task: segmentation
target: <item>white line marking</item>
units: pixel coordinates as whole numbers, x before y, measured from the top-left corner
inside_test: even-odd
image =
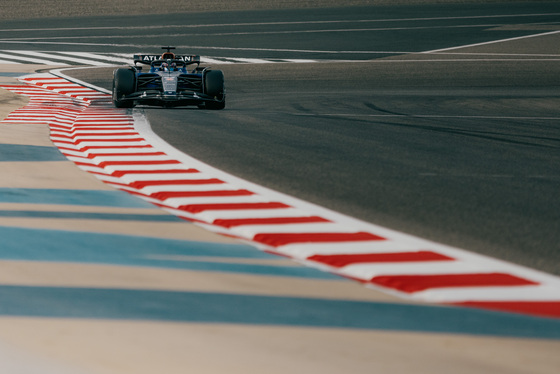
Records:
[[[538,286],[524,285],[526,286],[494,287],[488,287],[484,289],[472,287],[455,287],[434,289],[418,292],[413,296],[419,299],[424,299],[433,302],[459,302],[468,300],[487,301],[508,301],[512,300],[523,301],[535,301],[558,300],[560,296],[558,288],[545,285],[536,285]]]
[[[124,58],[114,57],[106,54],[104,55],[92,53],[80,52],[58,52],[58,53],[66,55],[84,57],[89,59],[98,60],[104,60],[114,62],[119,62],[127,64],[133,62],[132,56],[131,54],[129,58]]]
[[[177,48],[234,51],[280,52],[309,53],[356,55],[421,55],[434,54],[456,56],[486,56],[507,57],[509,58],[474,58],[440,59],[404,59],[348,60],[343,60],[346,62],[377,62],[381,63],[400,62],[448,62],[483,61],[556,61],[560,60],[560,54],[510,54],[488,53],[438,53],[406,51],[381,51],[377,50],[361,51],[342,50],[338,51],[330,50],[309,50],[287,49],[257,48],[247,48],[200,46],[179,46]],[[331,61],[327,59],[318,60],[308,59],[251,59],[231,57],[213,57],[207,56],[202,58],[203,62],[212,63],[228,64],[234,61],[261,62],[281,61],[301,63],[325,61]],[[95,59],[100,59],[103,57],[109,61],[131,63],[132,60],[129,54],[120,54],[123,58],[113,58],[108,55],[102,55],[87,53],[61,52],[55,52],[71,55],[90,55]],[[66,43],[46,42],[41,44],[95,45],[90,43]],[[26,60],[43,63],[62,64],[51,61],[26,58]],[[21,60],[20,56],[3,55],[0,50],[0,57],[10,58],[17,60]],[[24,55],[28,52],[39,53],[26,50],[21,50],[16,53]],[[116,44],[98,44],[104,46],[120,46]],[[138,48],[148,48],[151,46],[134,46]],[[92,60],[80,60],[79,62],[87,61],[88,65]],[[59,58],[54,55],[49,55],[50,58]],[[46,53],[56,53],[54,52],[43,52]],[[129,45],[119,45],[122,46],[131,46]],[[59,59],[65,59],[63,56]]]
[[[474,47],[492,44],[507,42],[525,39],[538,37],[552,35],[560,33],[560,30],[553,31],[544,33],[534,34],[523,36],[504,39],[497,40],[486,42],[472,44],[459,46],[440,49],[421,52],[427,54],[443,52],[453,50],[465,48]]]
[[[88,65],[107,66],[111,64],[99,62],[89,60],[70,57],[62,56],[58,56],[51,54],[26,50],[27,51],[15,50],[10,50],[6,52],[17,54],[24,55],[26,60],[28,55],[37,57],[41,57],[50,59],[66,61],[71,61],[81,63]],[[54,64],[61,65],[63,63],[58,62]],[[68,65],[67,63],[63,65]]]
[[[201,62],[207,64],[228,64],[234,64],[234,62],[232,61],[221,61],[216,59],[205,57],[201,57]]]
[[[42,64],[61,65],[69,65],[65,63],[42,59],[37,59],[29,57],[24,57],[15,55],[11,55],[3,53],[0,53],[0,57],[3,58],[9,59],[15,62],[12,63],[21,64],[22,62],[20,61],[24,60],[27,62]]]
[[[508,272],[512,270],[505,264],[497,264],[477,262],[451,261],[423,261],[421,262],[383,263],[364,263],[348,265],[340,269],[342,273],[362,279],[370,279],[377,276],[400,275],[408,274],[421,275],[452,274],[478,273],[504,271]]]
[[[344,113],[320,113],[316,114],[298,113],[292,113],[292,115],[304,117],[321,117],[325,116],[332,117],[363,117],[386,118],[392,118],[390,117],[400,118],[404,117],[413,118],[458,119],[478,119],[507,120],[549,120],[556,121],[560,120],[560,117],[540,117],[510,116],[474,116],[442,115],[430,115],[408,114],[366,114]]]
[[[257,64],[266,63],[275,63],[272,61],[267,60],[263,59],[249,58],[227,58],[230,60],[243,63],[253,63]]]

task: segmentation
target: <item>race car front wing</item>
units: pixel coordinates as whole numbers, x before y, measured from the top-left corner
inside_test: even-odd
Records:
[[[225,99],[225,95],[221,98],[213,97],[202,93],[185,91],[180,93],[167,94],[157,90],[147,90],[133,93],[119,98],[120,101],[134,101],[136,104],[143,105],[170,107],[193,105],[203,105],[208,102],[213,103],[222,103]]]

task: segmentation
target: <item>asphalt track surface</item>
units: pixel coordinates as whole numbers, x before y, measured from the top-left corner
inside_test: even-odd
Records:
[[[156,16],[137,16],[104,19],[101,30],[88,28],[88,24],[100,25],[100,19],[83,19],[82,28],[68,33],[76,21],[55,22],[59,27],[40,33],[33,30],[18,32],[19,48],[52,48],[54,42],[59,50],[90,50],[117,52],[157,51],[162,44],[176,45],[180,51],[213,56],[324,60],[320,63],[215,66],[225,71],[229,102],[225,111],[213,112],[194,109],[144,109],[156,133],[181,150],[224,171],[355,217],[415,235],[560,275],[560,200],[557,196],[560,179],[559,124],[560,69],[556,45],[560,4],[529,2],[516,4],[496,4],[360,7],[312,10],[253,11],[167,15],[164,22]],[[107,88],[111,85],[110,68],[73,72],[78,77]],[[17,48],[12,44],[0,41],[0,48]],[[450,48],[475,44],[480,46],[446,50]],[[41,27],[55,26],[47,20]],[[2,38],[8,38],[11,32],[2,32]]]

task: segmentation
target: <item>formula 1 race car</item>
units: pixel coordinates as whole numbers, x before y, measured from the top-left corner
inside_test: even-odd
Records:
[[[176,55],[170,51],[175,47],[161,47],[168,50],[161,55],[141,54],[134,55],[134,66],[113,70],[113,84],[112,97],[114,105],[119,108],[131,108],[138,104],[168,107],[195,105],[200,108],[213,109],[225,109],[225,95],[224,76],[222,71],[208,68],[200,67],[200,56],[194,55]],[[141,65],[137,67],[137,63],[149,65],[149,72],[144,72]],[[189,69],[190,65],[196,65],[193,69]]]

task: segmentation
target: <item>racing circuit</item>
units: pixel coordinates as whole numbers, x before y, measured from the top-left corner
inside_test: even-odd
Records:
[[[219,14],[190,14],[190,25],[203,25],[195,46],[183,45],[189,31],[177,26],[150,26],[146,17],[129,17],[117,35],[112,28],[74,27],[70,18],[57,27],[43,26],[54,35],[41,36],[31,28],[9,37],[20,28],[15,20],[0,34],[1,57],[15,73],[26,54],[53,63],[63,55],[110,59],[138,52],[137,48],[160,48],[146,40],[167,37],[166,42],[202,55],[225,72],[229,106],[218,112],[187,108],[138,108],[134,118],[148,119],[152,130],[135,124],[136,133],[166,148],[160,138],[178,150],[162,149],[183,163],[198,162],[217,168],[220,177],[243,183],[265,194],[271,191],[298,208],[311,209],[314,228],[323,219],[368,231],[377,238],[394,235],[405,240],[383,250],[384,259],[358,260],[379,271],[379,261],[393,263],[397,252],[430,254],[431,260],[415,268],[415,275],[435,268],[433,248],[459,248],[508,262],[509,282],[530,279],[534,272],[546,289],[546,301],[558,301],[557,278],[537,271],[558,274],[558,127],[558,55],[551,52],[559,37],[557,21],[560,7],[551,2],[530,2],[504,8],[500,5],[408,6],[306,10],[283,10],[228,13],[228,24],[208,23]],[[316,340],[294,326],[343,328],[335,339],[377,348],[376,330],[422,332],[397,339],[414,351],[423,338],[439,350],[443,347],[431,333],[444,333],[468,347],[466,335],[483,335],[481,349],[496,352],[492,358],[468,360],[459,352],[433,353],[433,360],[418,372],[444,369],[447,354],[464,363],[465,373],[480,363],[488,373],[495,364],[508,373],[516,366],[502,357],[519,349],[532,357],[531,371],[546,373],[555,368],[558,320],[468,309],[409,304],[400,299],[368,290],[312,268],[282,265],[284,260],[243,245],[235,248],[245,264],[241,267],[227,262],[226,247],[204,248],[177,263],[183,245],[158,230],[191,225],[114,192],[89,175],[87,182],[105,196],[140,220],[159,221],[149,239],[130,235],[127,246],[119,246],[119,259],[107,255],[120,239],[83,232],[77,236],[56,229],[84,231],[84,225],[62,222],[63,215],[16,207],[27,199],[4,198],[4,217],[18,217],[2,230],[12,244],[3,249],[5,261],[41,262],[49,257],[37,250],[14,256],[28,223],[22,214],[50,218],[41,236],[69,243],[53,249],[51,261],[181,269],[182,273],[231,274],[251,274],[260,291],[249,297],[246,289],[183,289],[181,295],[144,289],[139,283],[120,288],[110,276],[106,286],[87,280],[87,290],[72,288],[82,283],[77,277],[61,288],[52,283],[2,289],[7,306],[3,316],[34,316],[62,319],[145,320],[166,339],[156,321],[161,320],[182,321],[181,330],[188,334],[201,321],[226,324],[286,326],[317,344]],[[39,75],[26,81],[30,86],[76,98],[92,88],[73,88],[69,80],[110,90],[112,68],[91,62],[99,67],[60,71],[59,76]],[[285,229],[259,237],[261,228],[242,227],[233,234],[209,227],[205,228],[265,244],[265,251],[303,260],[277,242]],[[163,196],[156,186],[128,178],[125,189],[121,180],[100,177],[116,187],[150,199]],[[369,372],[380,363],[369,360],[365,349],[334,365],[352,364],[353,372]],[[391,353],[380,364],[405,373],[423,360],[412,354],[403,367],[395,364],[402,352]],[[280,349],[276,354],[315,370],[329,372],[323,364]],[[52,142],[71,160],[91,172],[78,158],[84,156],[61,149],[59,127],[50,125]],[[269,296],[270,288],[259,273],[281,280],[280,298]],[[224,241],[191,228],[196,235],[181,233],[181,240]],[[18,302],[18,294],[49,301],[41,314],[36,312],[39,304]],[[153,298],[168,317],[141,306],[141,298]],[[345,239],[341,248],[328,252],[331,257],[357,253]],[[47,190],[27,189],[22,196],[45,202]],[[248,306],[232,314],[213,309],[218,304]],[[269,313],[288,303],[302,314]],[[93,158],[98,175],[107,172],[108,161]],[[517,290],[512,298],[497,288],[497,299],[520,302]],[[93,221],[94,213],[73,213],[67,216]],[[499,335],[507,347],[500,351],[491,339]],[[57,40],[57,52],[45,52],[50,39]],[[294,278],[300,279],[301,295],[294,298]],[[132,308],[115,308],[114,300],[121,298]],[[261,347],[259,353],[272,360],[274,350]],[[421,287],[401,278],[401,289]],[[558,316],[553,303],[546,312],[535,315]],[[87,312],[100,298],[105,300],[93,314]],[[198,222],[202,217],[183,213],[177,215]],[[343,269],[342,276],[359,280],[359,276]],[[143,27],[151,29],[149,36],[135,36]],[[130,249],[138,249],[145,259],[136,260]],[[248,341],[262,342],[256,329]],[[396,275],[403,275],[403,267],[392,264]],[[182,202],[165,207],[174,214]],[[462,290],[451,289],[448,294],[457,299]],[[205,368],[201,360],[196,364],[212,373],[219,365]],[[35,241],[30,230],[26,235],[30,248]],[[14,194],[14,186],[4,185],[3,192]],[[178,25],[172,14],[167,16],[168,25]],[[80,243],[80,236],[95,244],[90,247]],[[80,292],[80,307],[70,302]],[[51,86],[44,79],[65,79]],[[223,256],[223,261],[207,261],[208,257]],[[420,301],[447,301],[438,296]],[[72,244],[84,249],[72,255]],[[329,349],[321,344],[320,351],[329,356]],[[142,208],[143,218],[131,211]],[[167,262],[155,265],[154,256]],[[526,338],[515,342],[507,336]],[[128,286],[143,293],[127,292]],[[379,313],[381,305],[392,309]],[[244,367],[260,367],[256,361]],[[97,372],[121,372],[101,368]],[[208,331],[197,335],[204,341]],[[427,16],[416,16],[421,8]],[[532,284],[511,284],[522,288]],[[125,229],[138,236],[133,227]],[[391,320],[396,313],[404,318]]]
[[[302,64],[217,65],[228,75],[227,86],[233,100],[230,111],[211,116],[203,112],[187,111],[190,121],[185,123],[185,111],[145,110],[154,130],[172,145],[201,160],[249,180],[364,220],[451,245],[483,253],[558,274],[557,206],[554,202],[556,170],[555,138],[548,135],[550,124],[557,119],[554,104],[545,104],[554,100],[558,65],[555,57],[547,52],[557,39],[556,34],[538,25],[536,33],[518,25],[511,31],[501,31],[498,20],[485,17],[463,19],[463,28],[457,27],[455,20],[438,19],[430,29],[414,19],[408,33],[418,34],[425,29],[426,34],[415,38],[410,34],[401,37],[403,26],[383,23],[383,34],[398,28],[400,38],[395,41],[379,35],[378,25],[357,32],[358,38],[379,41],[380,45],[368,54],[345,51],[347,32],[334,32],[328,43],[340,60],[390,56],[390,50],[418,52],[369,62]],[[318,38],[326,33],[318,31],[289,49],[307,52],[285,52],[285,58],[333,59],[333,54],[325,54]],[[525,38],[428,54],[419,52],[534,34],[544,34],[538,38]],[[87,72],[95,84],[110,89],[110,69]],[[220,43],[234,47],[245,39],[247,25],[241,31],[217,34],[234,34]],[[251,40],[249,51],[227,51],[234,56],[244,53],[254,59],[259,46]],[[530,23],[546,20],[546,16],[524,17],[514,20]],[[451,40],[436,38],[443,28]],[[267,44],[277,34],[264,31]],[[264,52],[266,57],[278,57],[278,52]],[[293,139],[307,139],[302,147]],[[510,26],[511,16],[501,22]],[[206,44],[216,44],[210,35]],[[282,41],[287,30],[277,36]],[[298,19],[290,13],[288,19]]]

